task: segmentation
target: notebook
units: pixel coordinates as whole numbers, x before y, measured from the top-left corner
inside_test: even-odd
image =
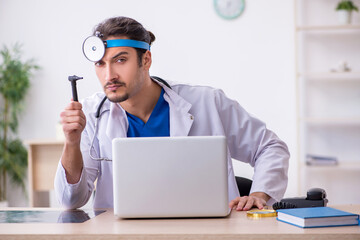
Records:
[[[296,226],[305,228],[322,227],[340,226],[359,225],[359,215],[355,214],[329,207],[312,207],[310,208],[301,208],[285,209],[281,209],[277,210],[278,214],[277,220],[291,224]]]
[[[222,136],[196,136],[192,137],[158,137],[136,138],[115,138],[112,143],[113,150],[113,174],[114,214],[120,218],[166,218],[189,217],[224,217],[230,213],[228,197],[227,151],[226,138]]]

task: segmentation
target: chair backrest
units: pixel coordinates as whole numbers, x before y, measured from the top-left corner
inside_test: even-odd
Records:
[[[248,196],[250,194],[250,190],[252,185],[252,180],[248,179],[243,177],[235,176],[237,184],[239,190],[240,196]]]

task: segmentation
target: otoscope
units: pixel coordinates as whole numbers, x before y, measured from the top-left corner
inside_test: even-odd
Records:
[[[79,77],[75,75],[72,76],[69,76],[68,79],[71,83],[72,89],[73,102],[74,101],[76,101],[77,103],[78,99],[76,84],[76,81],[82,79],[83,79],[83,77]]]

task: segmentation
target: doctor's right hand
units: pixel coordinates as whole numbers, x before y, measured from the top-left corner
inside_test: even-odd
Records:
[[[71,101],[65,109],[60,113],[61,122],[66,141],[66,144],[80,144],[81,136],[81,134],[85,127],[86,123],[86,118],[82,110],[82,104],[78,102],[72,101]]]

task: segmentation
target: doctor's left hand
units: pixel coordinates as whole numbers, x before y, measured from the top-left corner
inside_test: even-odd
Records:
[[[239,211],[247,211],[251,209],[252,207],[256,207],[259,209],[263,209],[265,205],[266,207],[266,203],[270,198],[271,197],[262,192],[256,192],[252,193],[248,196],[238,197],[231,201],[229,205],[230,208]]]

